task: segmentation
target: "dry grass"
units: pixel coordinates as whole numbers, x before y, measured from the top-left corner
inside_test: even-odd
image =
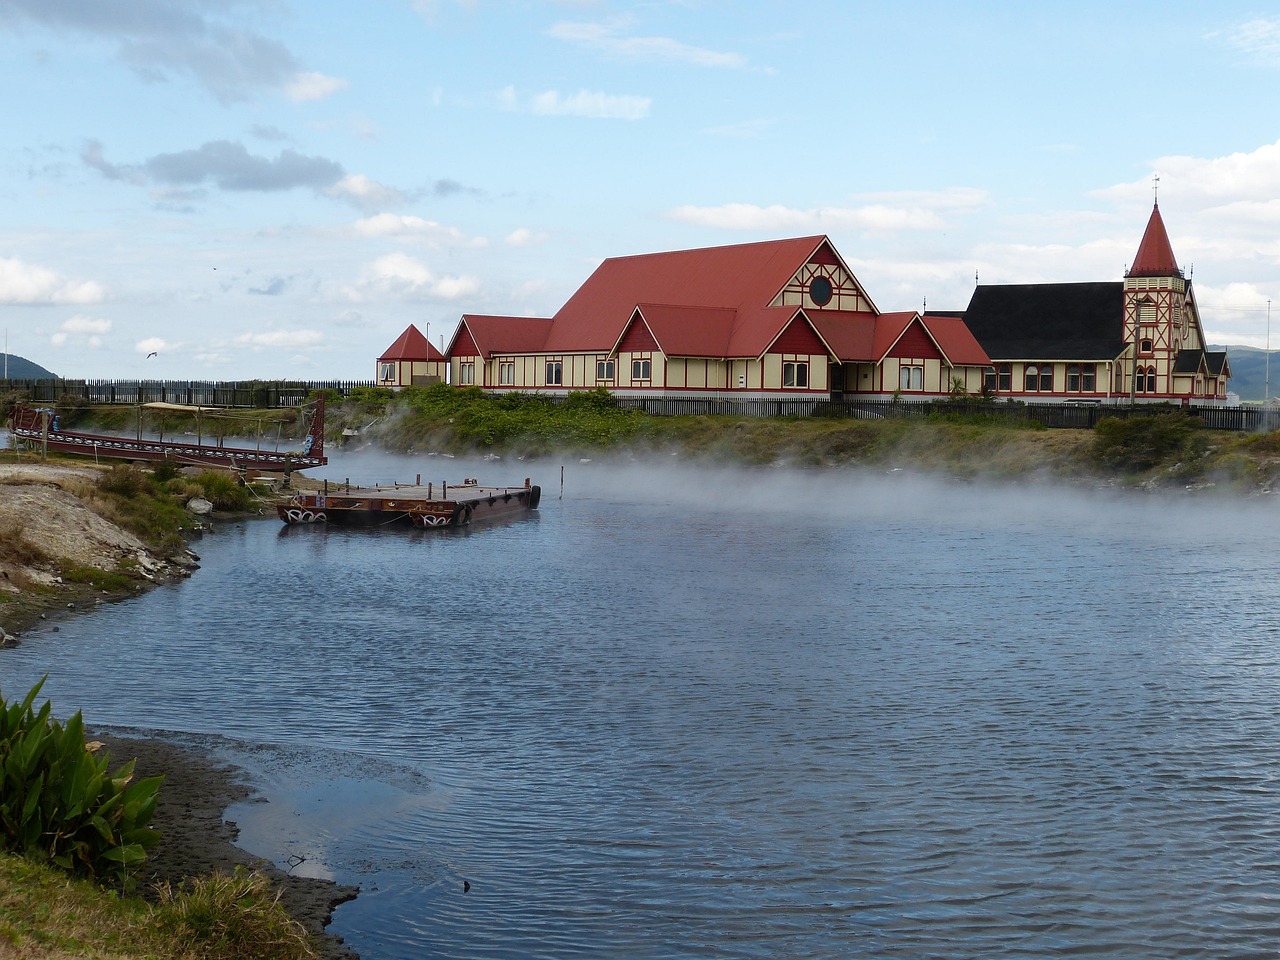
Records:
[[[285,913],[268,881],[259,874],[217,875],[193,881],[177,890],[162,890],[155,904],[136,897],[120,896],[89,881],[74,879],[50,867],[7,854],[0,854],[0,960],[19,958],[26,960],[141,960],[146,957],[173,960],[248,960],[312,960],[316,955],[303,928]]]

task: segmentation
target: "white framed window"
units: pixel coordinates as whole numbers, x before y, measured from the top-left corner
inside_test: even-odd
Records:
[[[504,361],[499,363],[499,385],[514,385],[514,372],[515,364],[511,361]]]
[[[808,362],[792,362],[788,361],[783,363],[783,386],[787,388],[804,388],[808,386]]]
[[[923,366],[917,365],[902,365],[900,369],[900,390],[907,390],[918,391],[923,390]]]
[[[633,359],[632,364],[632,375],[631,379],[634,381],[647,381],[651,379],[651,359]]]
[[[460,364],[459,371],[459,383],[462,385],[473,385],[475,382],[475,366],[474,362],[465,362]]]
[[[615,367],[615,361],[611,359],[607,360],[598,360],[597,365],[596,378],[597,382],[603,382],[612,383],[614,379]]]
[[[379,366],[379,381],[395,381],[395,363],[381,363]]]
[[[562,361],[547,361],[546,366],[546,384],[549,386],[558,386],[562,385]]]

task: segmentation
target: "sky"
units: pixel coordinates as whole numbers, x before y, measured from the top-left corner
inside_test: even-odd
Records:
[[[827,234],[880,311],[964,309],[978,283],[1118,281],[1135,254],[1156,197],[1181,268],[1191,275],[1210,343],[1269,346],[1269,300],[1280,302],[1280,9],[1225,0],[1063,4],[753,0],[0,0],[0,69],[5,117],[0,148],[0,322],[9,350],[70,379],[373,379],[376,359],[410,323],[446,346],[463,312],[549,317],[606,257],[810,235]]]

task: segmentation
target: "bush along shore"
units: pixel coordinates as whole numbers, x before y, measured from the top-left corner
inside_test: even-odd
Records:
[[[489,454],[530,459],[591,457],[638,460],[676,456],[690,462],[830,468],[906,469],[946,476],[1010,481],[1039,480],[1166,490],[1217,490],[1240,494],[1269,493],[1280,479],[1280,435],[1213,431],[1180,411],[1156,407],[1148,417],[1104,418],[1095,430],[1047,429],[1033,422],[997,417],[976,410],[971,414],[951,412],[910,419],[753,418],[733,416],[654,416],[620,407],[605,390],[578,392],[559,402],[537,394],[487,395],[476,389],[439,385],[396,391],[362,387],[345,400],[331,397],[326,420],[334,443],[370,444],[405,453]]]
[[[964,478],[1021,481],[1030,479],[1163,490],[1218,490],[1238,494],[1269,493],[1280,479],[1280,435],[1214,431],[1177,409],[1152,406],[1150,415],[1103,419],[1095,430],[1048,429],[1032,421],[994,415],[975,405],[973,413],[949,411],[923,417],[871,419],[717,416],[657,416],[621,407],[606,390],[578,391],[565,398],[525,393],[491,396],[478,389],[437,385],[399,389],[361,387],[346,397],[326,390],[326,438],[331,450],[369,445],[404,453],[478,454],[533,460],[596,458],[640,461],[656,457],[722,465],[900,469]],[[84,429],[125,429],[132,413],[119,407],[93,407],[76,398],[59,412]],[[300,443],[306,426],[296,412],[262,411],[243,413],[275,421],[282,443]],[[195,418],[169,412],[165,430],[193,433]]]
[[[51,716],[50,705],[36,706],[39,686],[11,703],[0,685],[0,956],[81,957],[354,957],[324,929],[336,905],[355,896],[356,890],[325,881],[294,877],[234,846],[235,828],[222,819],[227,806],[250,795],[237,770],[215,763],[198,744],[179,744],[168,738],[95,731],[88,741],[79,713],[64,723]],[[191,573],[199,562],[186,539],[210,523],[206,509],[251,516],[269,504],[273,491],[242,486],[232,477],[214,472],[184,475],[164,467],[154,472],[123,464],[104,469],[58,457],[46,462],[5,452],[0,455],[0,625],[0,648],[15,645],[24,628],[43,619],[56,619]],[[111,755],[133,758],[114,765]]]
[[[323,881],[289,877],[233,847],[234,829],[221,818],[226,805],[248,794],[231,771],[180,745],[156,740],[128,740],[106,735],[88,742],[79,712],[63,724],[50,716],[50,704],[35,708],[40,683],[20,701],[0,700],[0,955],[47,957],[182,958],[266,958],[353,958],[338,941],[321,932],[334,905],[356,895],[354,890]],[[117,766],[111,762],[112,753],[143,755]]]

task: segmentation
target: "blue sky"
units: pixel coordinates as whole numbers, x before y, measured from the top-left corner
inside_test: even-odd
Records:
[[[1159,174],[1159,204],[1181,267],[1191,272],[1211,342],[1265,345],[1269,297],[1280,318],[1280,12],[1238,3],[927,3],[527,0],[0,0],[0,70],[6,117],[0,145],[0,320],[11,350],[68,377],[371,379],[376,358],[410,322],[447,342],[462,312],[549,316],[606,256],[827,233],[881,310],[963,308],[981,283],[1119,279],[1138,248]]]

